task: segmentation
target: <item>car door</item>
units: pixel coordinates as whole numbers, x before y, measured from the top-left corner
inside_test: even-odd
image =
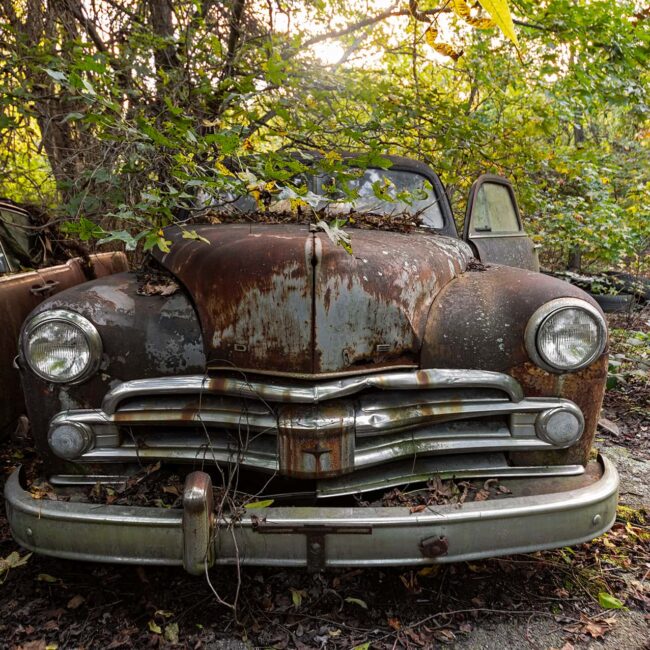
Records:
[[[524,231],[513,188],[510,182],[503,177],[487,174],[479,177],[472,186],[469,194],[464,227],[464,239],[472,246],[480,262],[501,264],[535,271],[539,271],[539,263],[537,255],[537,247]]]

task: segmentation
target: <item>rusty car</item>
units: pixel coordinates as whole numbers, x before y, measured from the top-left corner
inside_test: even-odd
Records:
[[[0,404],[0,435],[11,433],[22,426],[25,410],[18,371],[14,366],[19,335],[23,321],[36,305],[51,295],[88,280],[127,270],[128,264],[125,254],[118,252],[101,253],[88,255],[86,259],[74,257],[62,263],[48,264],[44,254],[48,241],[38,232],[42,229],[33,225],[29,210],[11,201],[0,199],[0,309],[3,325],[0,335],[0,388],[3,398]]]
[[[595,538],[614,524],[619,476],[608,458],[591,451],[607,375],[607,325],[599,306],[579,288],[538,272],[535,246],[526,235],[511,184],[503,178],[483,175],[472,188],[461,237],[458,233],[447,194],[434,170],[419,162],[391,156],[389,166],[358,169],[351,206],[327,198],[320,213],[409,217],[410,228],[366,227],[359,217],[346,226],[256,219],[256,201],[244,196],[227,203],[245,218],[194,225],[191,238],[181,223],[165,230],[170,249],[153,251],[145,270],[118,273],[74,286],[45,299],[23,324],[17,360],[35,444],[53,498],[35,499],[26,473],[17,468],[6,483],[5,497],[12,534],[23,547],[51,556],[80,560],[180,566],[197,575],[216,565],[302,566],[314,571],[325,567],[421,564],[458,561],[565,546]],[[112,499],[97,503],[84,497],[92,486],[119,488],[149,468],[153,477],[166,468],[181,480],[181,497],[170,507]],[[389,492],[400,495],[475,480],[503,487],[487,496],[413,504],[380,496]],[[316,174],[306,179],[311,197],[325,197],[323,178]],[[350,239],[346,247],[328,229]]]

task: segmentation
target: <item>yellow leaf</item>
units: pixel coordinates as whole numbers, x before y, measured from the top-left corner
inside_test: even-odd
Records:
[[[438,572],[440,568],[440,565],[428,565],[418,571],[418,575],[424,577]]]
[[[492,18],[507,38],[510,39],[518,48],[519,45],[512,18],[509,8],[507,0],[479,0],[480,4]]]
[[[36,580],[38,581],[50,583],[55,583],[59,580],[58,579],[48,574],[43,573],[39,573],[41,574],[38,574]]]
[[[436,41],[438,34],[438,30],[432,26],[425,31],[425,39],[428,45],[436,51],[444,56],[448,56],[454,60],[456,60],[462,55],[462,51],[460,52],[456,51],[453,47],[445,43],[439,43]]]
[[[459,16],[469,24],[479,29],[487,29],[495,26],[496,24],[491,18],[480,18],[472,16],[470,8],[465,0],[453,0],[453,8],[456,14]]]
[[[159,634],[163,633],[161,628],[155,621],[151,620],[148,623],[148,629],[155,634]]]
[[[435,47],[435,42],[437,38],[438,34],[438,30],[434,26],[429,27],[425,33],[425,37],[427,44],[431,46],[431,47]]]
[[[296,210],[297,208],[306,206],[307,204],[305,201],[299,198],[291,198],[290,201],[290,206],[292,210]]]
[[[219,162],[216,163],[216,168],[219,173],[226,176],[234,176],[234,175],[223,163]]]

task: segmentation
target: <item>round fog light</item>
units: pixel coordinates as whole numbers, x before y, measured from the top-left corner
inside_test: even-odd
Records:
[[[568,447],[575,443],[583,433],[584,425],[584,419],[580,410],[576,407],[571,408],[567,407],[560,407],[544,411],[538,415],[535,425],[537,435],[542,439],[557,447]]]
[[[49,446],[56,455],[67,460],[75,460],[90,448],[92,440],[92,434],[89,427],[81,423],[66,423],[57,425],[50,429],[48,436]]]

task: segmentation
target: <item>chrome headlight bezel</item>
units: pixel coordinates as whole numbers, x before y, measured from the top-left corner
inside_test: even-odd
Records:
[[[576,298],[559,298],[547,302],[536,310],[529,320],[525,332],[525,346],[531,360],[537,365],[543,369],[556,374],[574,372],[588,366],[601,356],[605,349],[607,342],[607,326],[604,318],[598,309],[586,301]],[[587,313],[593,320],[596,325],[599,339],[598,345],[592,353],[579,364],[569,368],[555,366],[540,353],[538,342],[538,337],[544,325],[551,317],[564,310],[581,310]]]
[[[96,327],[85,317],[75,312],[63,309],[55,309],[40,313],[29,320],[23,327],[20,338],[20,347],[21,357],[31,371],[40,378],[50,383],[61,384],[80,384],[90,376],[96,373],[101,363],[103,348],[101,337]],[[56,377],[43,372],[31,361],[29,351],[29,342],[31,337],[40,326],[52,322],[61,322],[74,327],[81,332],[88,346],[89,354],[89,361],[82,371],[71,377]]]

